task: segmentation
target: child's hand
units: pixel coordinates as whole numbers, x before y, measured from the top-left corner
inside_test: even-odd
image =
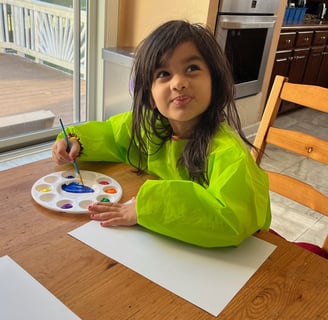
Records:
[[[69,153],[67,151],[67,144],[64,138],[55,142],[52,148],[52,157],[56,164],[61,165],[66,164],[73,161],[79,155],[80,149],[80,144],[77,142],[79,141],[71,140],[70,139],[71,149]]]
[[[131,226],[137,224],[136,205],[135,197],[128,202],[123,204],[119,203],[97,202],[89,206],[88,209],[90,213],[90,219],[101,221],[101,225],[105,227],[116,226]]]

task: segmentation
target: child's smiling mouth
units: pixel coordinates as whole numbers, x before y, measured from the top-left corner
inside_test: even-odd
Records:
[[[172,99],[172,103],[176,105],[181,106],[188,104],[191,100],[191,97],[187,95],[180,95]]]

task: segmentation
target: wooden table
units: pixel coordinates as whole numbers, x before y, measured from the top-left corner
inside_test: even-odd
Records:
[[[43,176],[55,171],[60,171],[66,168],[56,166],[50,158],[23,166],[0,172],[1,181],[0,188],[1,202],[0,225],[0,256],[8,255],[57,297],[82,319],[113,319],[117,320],[124,319],[156,320],[177,319],[198,320],[215,318],[206,312],[82,243],[67,234],[88,221],[88,216],[57,213],[44,208],[33,201],[30,191],[34,182]],[[279,246],[221,313],[217,319],[328,319],[328,261],[287,242],[267,232],[261,232],[256,236]],[[81,169],[101,172],[110,176],[119,181],[124,191],[122,201],[126,201],[137,192],[139,186],[147,177],[137,176],[130,167],[120,164],[98,163],[80,163]]]

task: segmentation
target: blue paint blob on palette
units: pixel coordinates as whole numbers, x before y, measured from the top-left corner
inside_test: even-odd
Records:
[[[97,172],[81,170],[81,174],[85,185],[80,184],[79,180],[74,171],[62,171],[53,173],[43,177],[36,181],[32,187],[31,192],[33,199],[40,205],[49,209],[56,211],[78,214],[79,213],[88,213],[87,207],[95,202],[116,202],[120,200],[122,196],[122,189],[120,185],[117,181],[110,177]]]
[[[65,192],[76,193],[91,193],[95,192],[95,190],[85,185],[81,185],[80,182],[69,182],[71,183],[66,183],[61,186],[62,190],[67,191]]]

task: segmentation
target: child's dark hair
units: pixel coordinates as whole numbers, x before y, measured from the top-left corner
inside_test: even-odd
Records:
[[[174,20],[165,23],[151,33],[137,48],[132,74],[134,84],[133,99],[133,113],[132,136],[129,151],[133,148],[139,151],[139,164],[131,163],[140,172],[144,171],[146,166],[144,160],[148,154],[147,149],[148,142],[143,139],[150,139],[153,133],[156,137],[156,141],[149,141],[158,144],[158,150],[173,134],[172,129],[167,119],[159,113],[153,100],[151,90],[155,71],[163,62],[163,58],[169,59],[176,47],[185,42],[192,41],[195,45],[207,64],[210,71],[212,83],[212,95],[210,105],[202,115],[192,135],[188,141],[177,164],[185,166],[189,173],[190,179],[202,184],[208,184],[206,162],[210,140],[217,130],[221,122],[226,121],[236,130],[244,141],[250,145],[241,129],[241,125],[234,101],[234,84],[230,66],[224,54],[212,33],[207,27],[200,24],[192,24],[186,21]]]

